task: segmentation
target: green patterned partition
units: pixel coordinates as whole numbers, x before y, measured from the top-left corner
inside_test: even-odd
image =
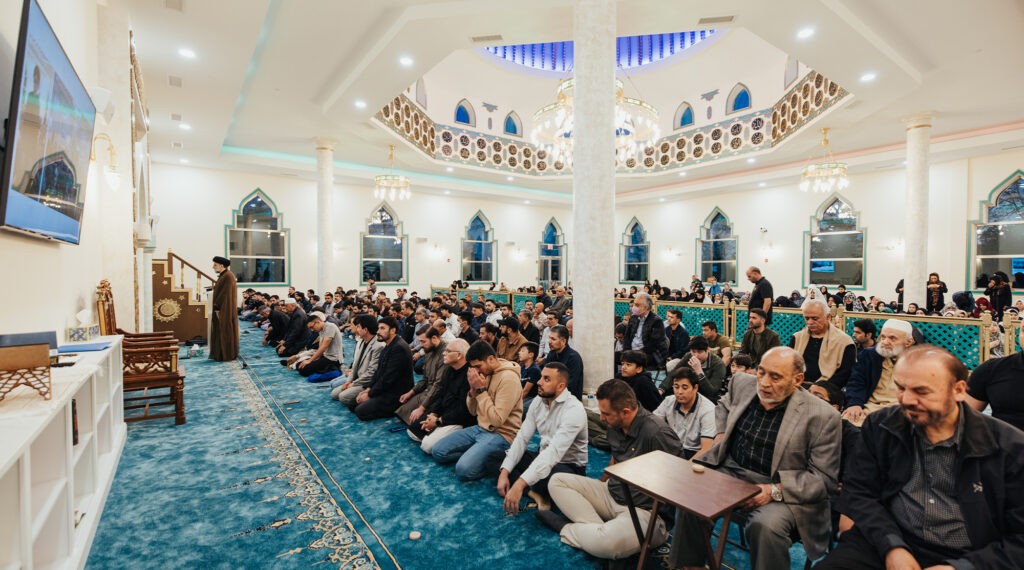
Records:
[[[535,301],[537,294],[535,293],[512,293],[512,303],[514,311],[517,313],[524,309],[526,301]]]
[[[476,302],[478,296],[482,294],[485,300],[491,300],[500,303],[510,303],[511,292],[491,291],[484,289],[476,288],[474,289],[459,289],[457,292],[457,297],[461,299],[468,293],[471,294],[473,301]]]
[[[655,311],[664,321],[667,317],[667,309],[676,308],[682,312],[682,323],[691,336],[701,335],[701,324],[708,321],[715,322],[721,335],[727,335],[726,324],[726,315],[729,309],[726,304],[707,304],[680,302],[656,302]]]
[[[987,326],[979,319],[965,319],[930,317],[912,317],[905,315],[890,315],[875,313],[844,313],[845,333],[852,335],[855,321],[866,318],[872,320],[879,331],[887,318],[896,318],[908,321],[921,332],[926,342],[946,349],[956,356],[971,370],[988,358],[988,354],[982,354],[980,347],[981,332],[985,330],[987,335]]]
[[[783,346],[787,346],[795,333],[799,331],[805,327],[805,322],[801,310],[775,307],[772,312],[772,322],[768,327],[776,332],[779,336]],[[737,307],[734,315],[736,327],[735,341],[740,342],[748,327],[749,312],[746,307]]]
[[[616,317],[620,319],[626,315],[630,313],[630,301],[627,299],[616,299],[614,302],[614,312]]]
[[[430,291],[430,297],[432,298],[438,295],[448,294],[450,292],[450,288],[444,287],[439,287],[431,286]]]

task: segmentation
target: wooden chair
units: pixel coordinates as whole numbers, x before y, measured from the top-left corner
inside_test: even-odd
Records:
[[[129,422],[161,418],[174,417],[176,426],[186,422],[183,392],[185,375],[183,367],[179,365],[178,354],[179,349],[175,338],[170,341],[158,340],[146,342],[140,341],[125,345],[123,349],[123,374],[125,421]],[[142,415],[129,415],[128,411],[142,409]],[[163,408],[171,405],[172,410],[164,412]],[[162,413],[150,413],[153,408]],[[130,397],[129,394],[142,393]],[[169,393],[162,393],[166,389]]]
[[[176,426],[186,423],[183,393],[185,372],[178,359],[179,341],[169,332],[145,333],[129,333],[116,326],[113,298],[109,281],[102,279],[97,289],[97,307],[102,335],[123,335],[123,377],[125,421],[130,422],[151,419],[174,417]],[[151,413],[151,408],[158,408],[162,412],[165,406],[173,407],[172,411],[161,413]],[[128,415],[128,411],[142,409],[142,415]]]
[[[134,341],[165,340],[176,340],[171,332],[131,333],[117,327],[111,286],[108,280],[104,279],[99,282],[96,293],[96,303],[101,335],[120,335],[124,337],[125,346]]]

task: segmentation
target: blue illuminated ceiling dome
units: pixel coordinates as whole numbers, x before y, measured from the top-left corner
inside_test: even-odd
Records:
[[[617,38],[616,53],[617,67],[623,69],[634,69],[669,58],[694,46],[713,35],[716,30],[699,30],[701,31],[681,32],[623,37]],[[547,71],[564,72],[571,71],[573,67],[573,42],[569,41],[487,47],[485,51],[501,59],[530,68]]]

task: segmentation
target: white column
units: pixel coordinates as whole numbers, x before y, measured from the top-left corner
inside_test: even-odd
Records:
[[[334,141],[320,137],[316,142],[316,149],[318,180],[317,185],[317,275],[316,286],[317,294],[322,295],[325,291],[334,289],[334,285],[331,280],[331,272],[334,262],[333,237],[333,185],[334,181],[333,162]]]
[[[614,129],[616,0],[576,0],[574,14],[574,49],[575,99],[573,131],[573,210],[572,263],[574,344],[585,362],[585,392],[594,392],[603,381],[614,377],[613,355],[610,346],[613,335],[614,306],[613,290],[617,283],[618,257],[614,226],[615,186],[615,152]]]
[[[929,187],[929,147],[932,116],[928,113],[905,119],[907,140],[906,159],[905,225],[904,232],[905,253],[903,277],[904,281],[904,306],[912,302],[924,309],[926,299],[926,284],[928,275]]]

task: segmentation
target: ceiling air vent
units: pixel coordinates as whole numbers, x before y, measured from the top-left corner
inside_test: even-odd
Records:
[[[718,17],[709,17],[701,18],[698,22],[699,25],[709,25],[731,23],[735,20],[735,16],[720,16]]]
[[[164,0],[164,5],[167,9],[179,12],[183,12],[184,6],[184,0]]]
[[[182,115],[179,113],[171,113],[170,117],[172,121],[179,121],[179,123],[182,119]]]
[[[183,86],[183,81],[180,76],[168,75],[168,82],[169,86],[173,87],[177,87],[179,88]]]
[[[470,38],[473,43],[493,43],[503,41],[503,36],[500,34],[494,34],[488,35],[474,36]]]
[[[172,141],[171,144],[172,149],[182,149],[183,147],[183,143],[179,141]]]

